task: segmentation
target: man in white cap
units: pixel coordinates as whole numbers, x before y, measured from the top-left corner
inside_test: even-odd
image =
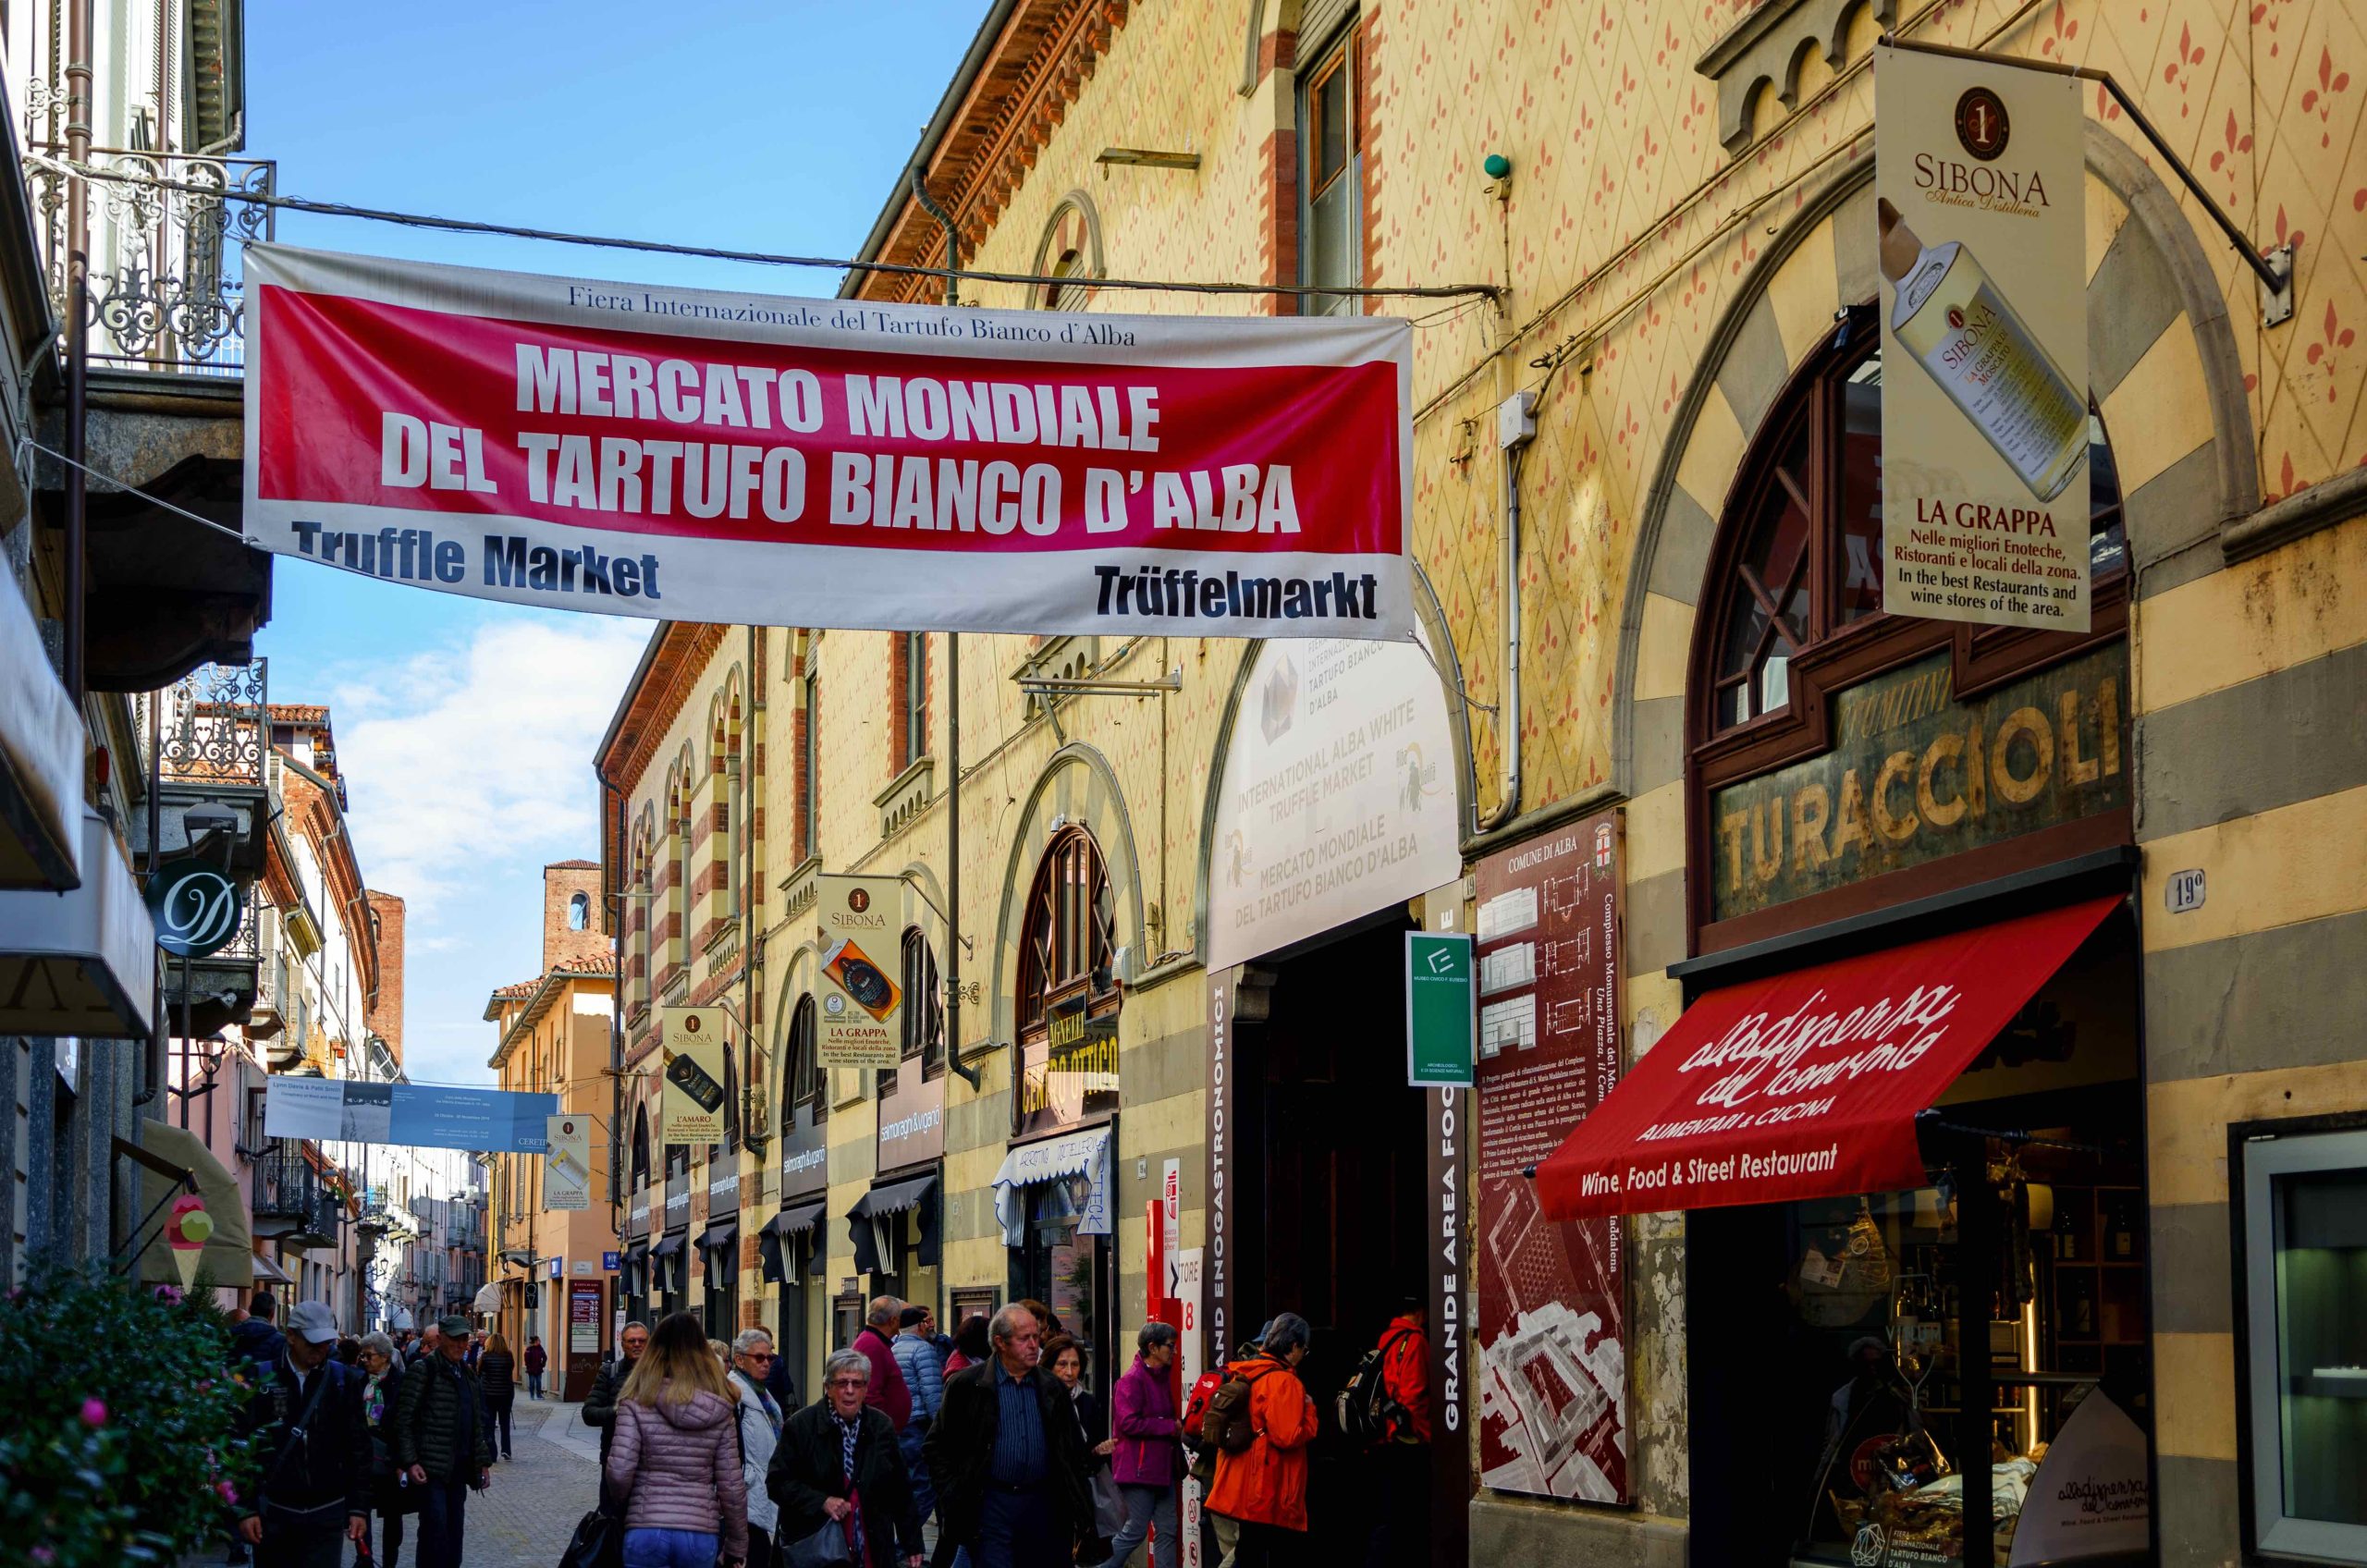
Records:
[[[254,1489],[239,1501],[240,1538],[254,1548],[256,1568],[339,1568],[346,1541],[366,1542],[370,1503],[371,1449],[362,1403],[362,1379],[333,1357],[338,1332],[325,1304],[305,1301],[290,1311],[281,1354],[270,1366],[258,1369],[261,1378],[242,1419],[241,1431],[262,1437],[255,1449],[264,1465]]]

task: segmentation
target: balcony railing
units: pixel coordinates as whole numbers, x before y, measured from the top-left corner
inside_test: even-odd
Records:
[[[132,178],[91,180],[89,317],[92,361],[126,368],[229,374],[243,370],[245,301],[239,248],[242,241],[275,238],[274,209],[243,198],[271,195],[276,188],[276,164],[268,161],[124,149],[93,149],[86,160],[92,170]],[[64,316],[67,292],[67,175],[41,161],[28,161],[25,177],[33,194],[54,306]],[[36,142],[31,149],[42,160],[63,160],[67,150],[58,143]]]
[[[253,1165],[252,1223],[255,1234],[298,1246],[327,1246],[335,1243],[344,1207],[303,1153],[300,1142],[273,1138]]]
[[[244,665],[205,664],[164,691],[134,698],[141,746],[145,747],[150,705],[156,706],[159,776],[164,783],[240,785],[259,789],[266,786],[265,765],[269,750],[267,658],[258,657]]]

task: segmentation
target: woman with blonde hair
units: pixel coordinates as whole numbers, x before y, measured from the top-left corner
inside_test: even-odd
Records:
[[[625,1506],[622,1568],[713,1568],[719,1559],[734,1568],[747,1558],[747,1496],[734,1420],[736,1400],[696,1318],[679,1311],[662,1320],[619,1392],[614,1436],[605,1473],[613,1497]]]

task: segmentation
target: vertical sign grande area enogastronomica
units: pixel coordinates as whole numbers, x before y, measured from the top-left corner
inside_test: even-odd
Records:
[[[1630,1501],[1625,1239],[1617,1218],[1559,1224],[1546,1219],[1527,1170],[1543,1160],[1613,1090],[1620,1072],[1621,823],[1609,812],[1484,859],[1475,866],[1478,1022],[1477,1076],[1477,1223],[1470,1235],[1478,1281],[1477,1349],[1472,1373],[1479,1385],[1480,1482],[1494,1489],[1600,1503]]]
[[[1880,46],[1875,50],[1877,236],[1881,278],[1884,609],[1920,618],[2079,632],[2090,630],[2090,499],[2083,130],[2079,80],[1994,62]]]

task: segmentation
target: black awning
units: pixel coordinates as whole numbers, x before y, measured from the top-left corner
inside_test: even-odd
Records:
[[[650,1252],[650,1243],[645,1241],[637,1241],[628,1245],[624,1251],[624,1260],[629,1263],[637,1263],[646,1258]]]
[[[504,1262],[524,1268],[532,1268],[536,1260],[532,1249],[511,1248],[503,1250],[500,1256]]]
[[[883,1182],[872,1188],[849,1209],[847,1217],[853,1257],[858,1272],[876,1272],[881,1268],[879,1222],[910,1211],[918,1211],[920,1236],[914,1261],[920,1268],[935,1268],[939,1261],[938,1177],[933,1173]]]
[[[796,1260],[793,1273],[803,1274],[809,1267],[814,1248],[819,1240],[818,1226],[827,1210],[827,1202],[816,1200],[782,1208],[762,1226],[757,1233],[762,1282],[778,1285],[788,1282],[791,1272],[783,1254]]]
[[[654,1256],[662,1258],[671,1257],[683,1254],[688,1239],[686,1232],[676,1232],[663,1237],[653,1249]]]
[[[783,1237],[810,1231],[817,1225],[828,1208],[826,1201],[818,1199],[811,1202],[785,1207],[763,1226],[763,1234],[777,1237]]]
[[[737,1238],[738,1226],[736,1220],[726,1220],[711,1225],[699,1235],[696,1245],[703,1250],[719,1250],[730,1246]]]
[[[936,1185],[938,1178],[933,1172],[917,1177],[875,1186],[852,1206],[848,1214],[849,1219],[863,1219],[901,1213],[918,1207]]]

